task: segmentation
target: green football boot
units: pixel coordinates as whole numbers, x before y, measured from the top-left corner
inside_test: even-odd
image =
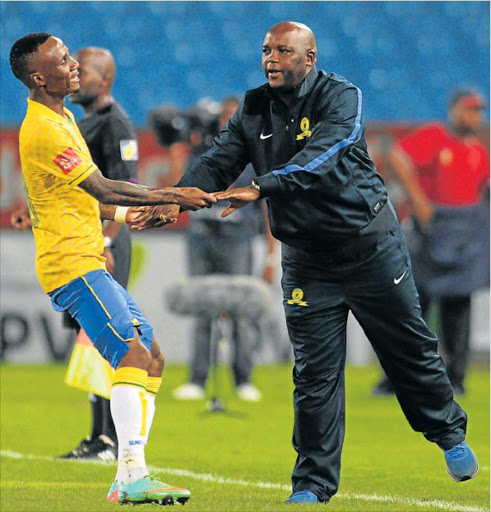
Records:
[[[120,483],[116,481],[114,481],[110,488],[110,489],[107,496],[107,501],[110,502],[118,503],[119,489]]]
[[[121,504],[126,504],[157,503],[163,505],[172,505],[176,502],[181,504],[185,504],[191,496],[191,492],[187,489],[170,486],[147,474],[145,477],[139,479],[132,483],[127,485],[122,482],[118,483],[115,482],[109,491],[108,500],[113,501],[109,499],[109,495],[115,496],[117,491],[117,502]]]

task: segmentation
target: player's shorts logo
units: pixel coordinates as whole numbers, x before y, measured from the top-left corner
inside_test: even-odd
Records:
[[[295,288],[292,293],[292,299],[287,299],[287,304],[303,306],[308,306],[307,302],[302,300],[304,296],[304,294],[303,290],[299,288]]]
[[[137,141],[133,139],[128,140],[120,140],[120,147],[121,159],[124,161],[138,161],[138,148]]]
[[[61,169],[64,174],[68,174],[74,169],[82,162],[81,158],[77,155],[73,149],[69,147],[54,159],[54,163]]]

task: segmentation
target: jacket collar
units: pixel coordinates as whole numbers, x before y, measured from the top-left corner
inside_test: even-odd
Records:
[[[291,105],[297,100],[307,95],[312,89],[314,85],[318,75],[317,70],[314,65],[309,73],[300,84],[293,89],[293,93],[288,95],[284,97],[276,92],[266,83],[266,91],[268,96],[277,101],[279,100],[284,104],[287,97]]]

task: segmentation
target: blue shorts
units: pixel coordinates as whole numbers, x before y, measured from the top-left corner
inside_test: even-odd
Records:
[[[136,327],[142,343],[150,352],[153,339],[153,329],[146,318],[142,314],[129,294],[122,286],[117,283],[109,273],[103,270],[94,270],[49,293],[54,309],[59,312],[66,311],[78,322],[94,345],[105,359],[115,368],[129,349],[128,342],[134,339]]]

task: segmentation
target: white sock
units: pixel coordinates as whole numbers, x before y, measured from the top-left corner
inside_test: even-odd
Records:
[[[144,441],[145,445],[147,444],[152,424],[155,413],[156,408],[155,403],[155,395],[149,394],[147,393],[146,397],[147,399],[147,406],[146,429],[146,433]]]
[[[148,471],[146,466],[144,449],[147,425],[147,395],[146,390],[147,372],[138,368],[124,367],[117,370],[114,376],[110,402],[111,412],[115,426],[118,439],[118,467],[116,477],[117,481],[129,484],[147,475]]]
[[[158,392],[161,386],[162,382],[162,377],[153,377],[149,376],[147,383],[147,417],[146,430],[145,445],[147,444],[151,427],[153,422],[156,407],[155,404],[155,399]]]

